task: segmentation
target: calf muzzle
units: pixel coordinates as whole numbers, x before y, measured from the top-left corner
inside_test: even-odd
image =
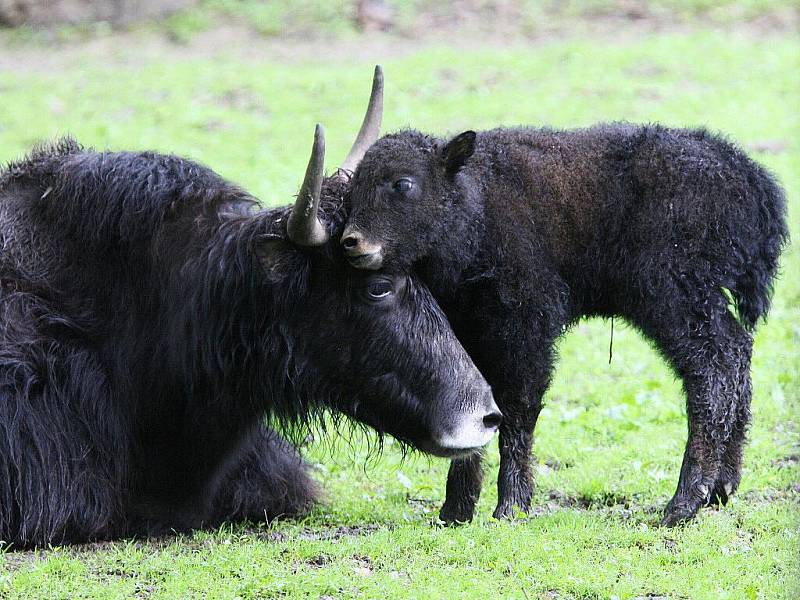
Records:
[[[363,233],[350,224],[344,231],[340,242],[347,259],[352,266],[360,269],[373,270],[377,270],[382,267],[383,259],[382,245],[367,241]]]

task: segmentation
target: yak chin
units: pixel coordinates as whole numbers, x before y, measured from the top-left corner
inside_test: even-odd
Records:
[[[348,258],[348,262],[355,268],[369,270],[377,270],[381,268],[383,260],[382,251],[380,251],[368,254],[363,254],[356,256],[352,256]]]
[[[452,427],[433,436],[433,440],[420,449],[437,456],[447,458],[454,458],[467,456],[479,451],[490,442],[497,432],[503,417],[493,400],[489,410],[478,410],[462,415],[457,423]]]

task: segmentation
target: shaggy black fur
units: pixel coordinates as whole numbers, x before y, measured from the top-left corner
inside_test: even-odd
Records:
[[[385,265],[399,270],[414,266],[438,298],[464,346],[489,381],[505,418],[501,428],[498,518],[512,516],[515,506],[527,511],[531,496],[530,459],[532,434],[551,376],[556,338],[582,316],[624,317],[650,339],[682,380],[687,397],[689,436],[676,494],[667,507],[664,522],[670,525],[693,517],[701,506],[712,501],[724,502],[739,485],[743,442],[749,418],[751,330],[768,311],[779,254],[787,238],[784,195],[772,176],[731,143],[705,131],[621,123],[568,131],[523,128],[464,133],[447,142],[410,130],[381,138],[369,151],[353,176],[348,232],[356,232],[345,245],[355,265]],[[481,485],[480,458],[453,461],[441,516],[446,521],[470,520]]]
[[[297,248],[286,239],[287,208],[255,212],[255,199],[206,168],[182,158],[148,153],[95,153],[67,140],[38,150],[0,174],[0,540],[19,546],[57,544],[211,526],[226,520],[261,519],[301,513],[314,501],[316,489],[295,449],[261,423],[266,414],[283,423],[303,422],[325,405],[424,448],[444,416],[455,410],[455,403],[438,400],[471,397],[465,381],[483,380],[460,346],[430,294],[412,278],[362,274],[347,266],[334,242],[317,249]],[[329,177],[324,186],[322,212],[331,231],[341,227],[344,180]],[[377,300],[368,294],[377,277],[396,291]]]

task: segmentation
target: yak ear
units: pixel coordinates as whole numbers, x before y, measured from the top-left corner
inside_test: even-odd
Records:
[[[293,264],[296,258],[297,253],[292,243],[280,236],[267,235],[259,238],[255,241],[254,250],[259,262],[265,273],[270,281],[279,281],[283,279],[293,272]]]
[[[461,133],[448,142],[445,146],[442,152],[442,158],[447,176],[452,177],[463,168],[466,162],[472,155],[475,149],[476,133],[470,130]]]

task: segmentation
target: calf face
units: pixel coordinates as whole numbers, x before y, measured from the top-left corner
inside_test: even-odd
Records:
[[[379,269],[385,264],[391,264],[393,268],[406,268],[424,256],[448,254],[434,251],[435,244],[458,243],[459,233],[471,224],[475,205],[469,202],[469,189],[454,193],[459,172],[474,151],[475,132],[465,132],[446,143],[414,131],[406,131],[380,138],[368,151],[354,173],[349,198],[350,216],[340,242],[352,266],[363,269]],[[456,246],[451,252],[459,252]]]

